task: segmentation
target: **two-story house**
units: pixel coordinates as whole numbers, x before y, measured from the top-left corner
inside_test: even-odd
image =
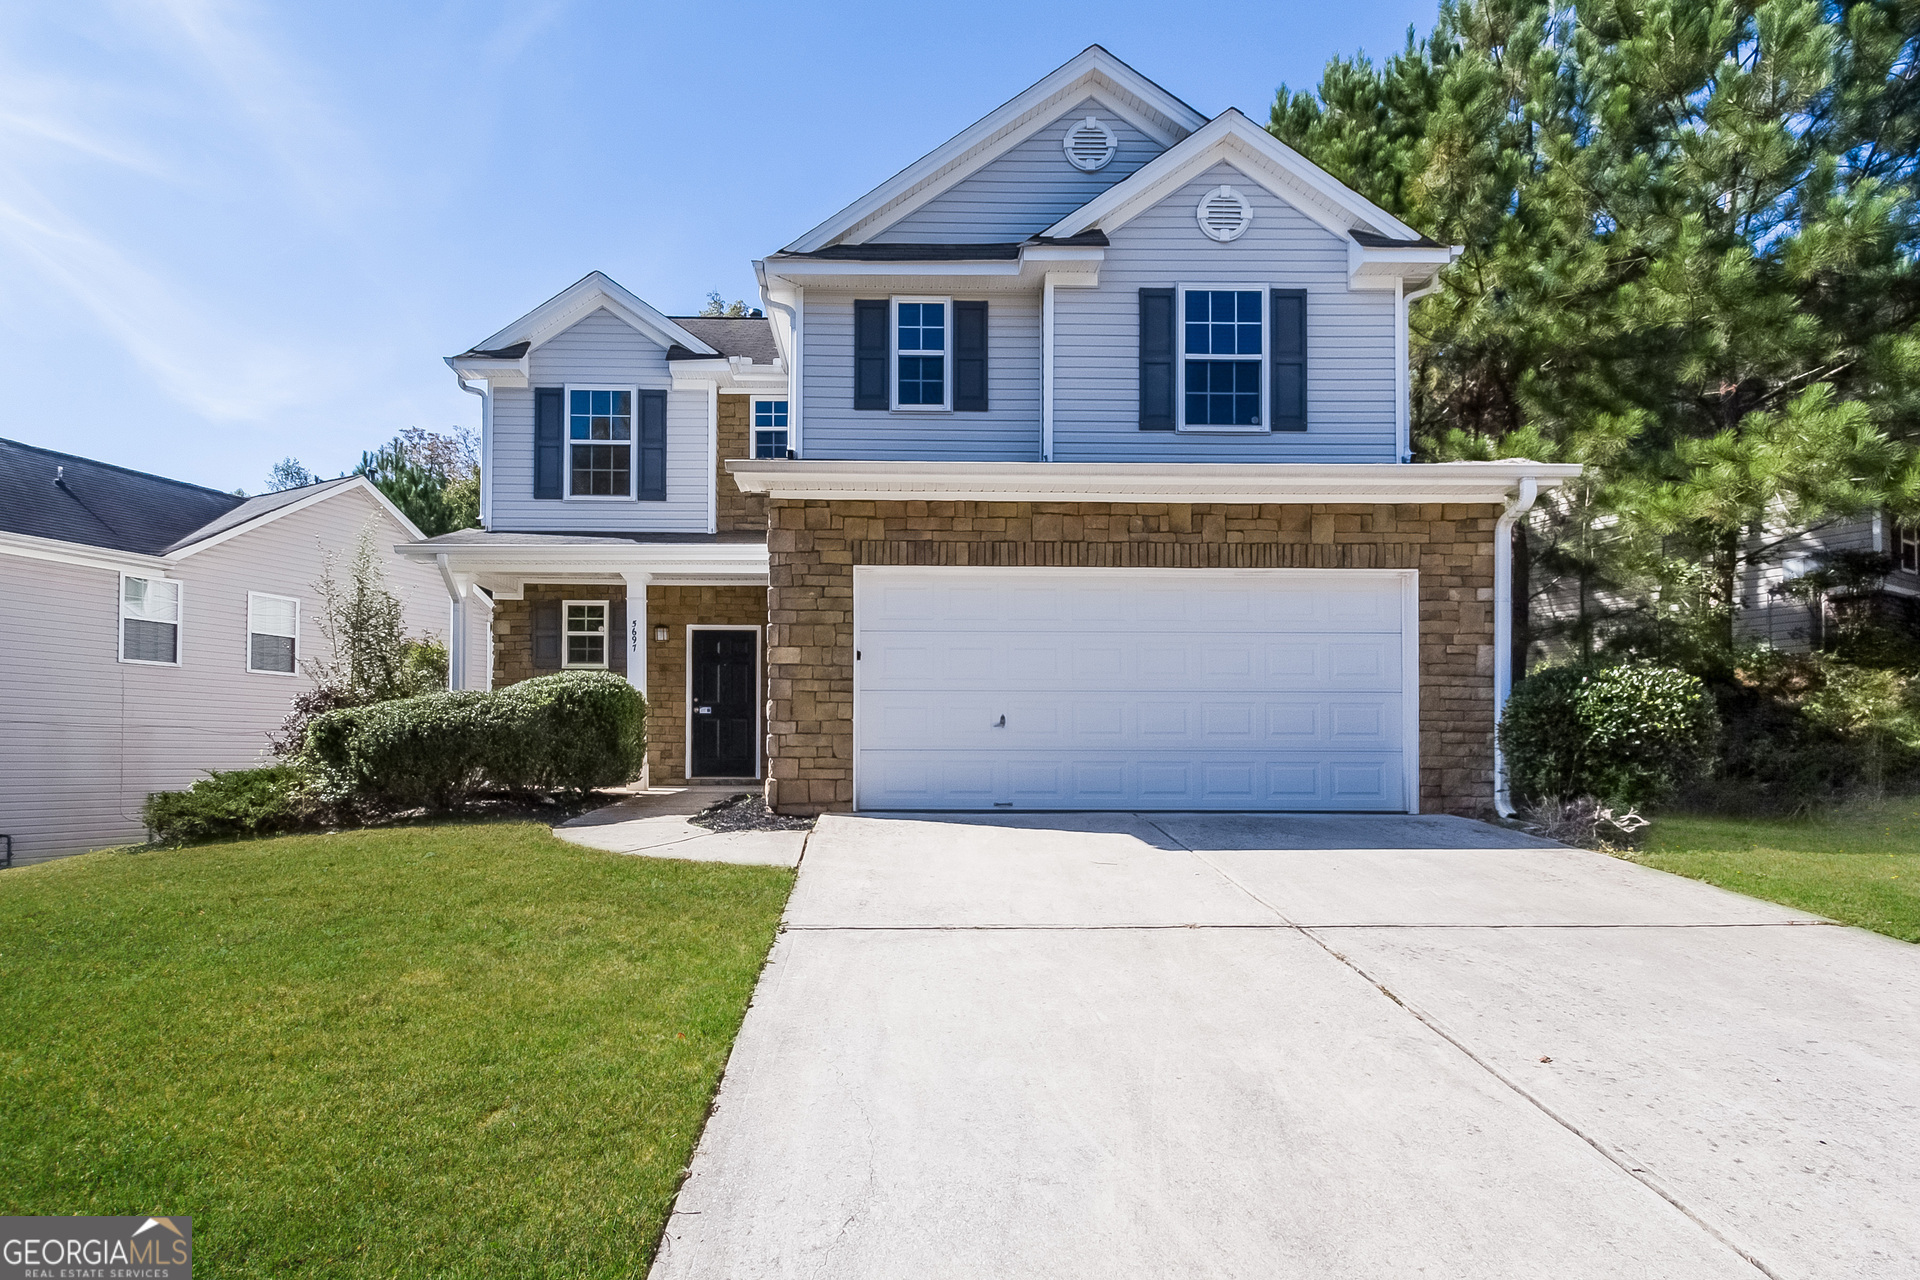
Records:
[[[1495,804],[1494,713],[1505,692],[1511,523],[1537,495],[1579,471],[1530,461],[1413,466],[1408,449],[1407,309],[1454,255],[1334,180],[1236,110],[1210,119],[1095,46],[756,266],[775,349],[755,354],[742,339],[660,317],[597,276],[453,361],[460,375],[488,379],[488,530],[422,544],[459,581],[526,583],[497,591],[497,667],[511,679],[525,624],[550,658],[602,623],[577,602],[604,598],[610,654],[647,645],[660,779],[711,770],[682,727],[719,714],[720,687],[684,656],[701,626],[764,625],[764,702],[754,763],[777,810],[1262,809],[1488,812]],[[629,439],[666,441],[652,491],[626,456]],[[656,395],[651,428],[618,418],[627,391]],[[781,405],[778,440],[762,449],[752,434],[766,402]],[[697,581],[703,596],[669,599],[662,584]]]

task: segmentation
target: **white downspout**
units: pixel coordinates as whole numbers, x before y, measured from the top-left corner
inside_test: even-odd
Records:
[[[452,570],[446,552],[435,555],[435,561],[451,600],[451,623],[449,641],[448,687],[452,690],[466,689],[467,652],[466,586]]]
[[[1043,284],[1042,349],[1042,433],[1041,452],[1043,461],[1050,462],[1054,460],[1055,384],[1055,282],[1053,273],[1047,273]]]
[[[772,299],[770,292],[763,292],[763,299],[768,307],[785,313],[788,319],[791,342],[788,365],[789,435],[789,449],[793,457],[803,457],[803,427],[804,405],[802,365],[804,289],[795,288],[795,303],[790,306]]]
[[[1504,757],[1499,744],[1497,728],[1512,689],[1512,615],[1513,609],[1512,532],[1517,520],[1533,506],[1538,494],[1537,480],[1531,476],[1524,476],[1496,522],[1494,534],[1494,680],[1495,684],[1494,719],[1496,730],[1494,752],[1496,812],[1502,817],[1511,817],[1513,812]]]
[[[1410,311],[1412,303],[1433,293],[1441,286],[1437,272],[1428,285],[1408,293],[1404,276],[1397,281],[1396,343],[1398,350],[1396,388],[1396,440],[1398,461],[1405,464],[1412,461],[1410,430],[1411,409],[1410,400]]]
[[[490,383],[483,383],[484,390],[470,386],[465,378],[455,369],[456,383],[462,390],[480,397],[482,402],[480,457],[481,475],[479,504],[480,508],[479,515],[482,528],[490,528],[491,518],[491,441],[492,432]]]

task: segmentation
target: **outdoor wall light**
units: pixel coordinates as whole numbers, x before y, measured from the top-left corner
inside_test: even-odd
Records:
[[[654,640],[657,642],[665,642],[668,637],[668,628],[663,625],[654,627]]]

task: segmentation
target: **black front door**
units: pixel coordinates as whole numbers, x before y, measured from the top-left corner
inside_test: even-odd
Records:
[[[757,690],[756,684],[758,632],[744,630],[695,630],[692,634],[691,758],[689,777],[757,777],[758,754],[755,739]]]

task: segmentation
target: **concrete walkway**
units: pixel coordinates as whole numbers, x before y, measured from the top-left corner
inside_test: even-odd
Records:
[[[974,819],[825,817],[813,835],[790,908],[661,1247],[654,1280],[778,1277],[1621,1277],[1885,1277],[1920,1274],[1920,949],[1661,873],[1457,819],[1114,815]]]
[[[806,831],[764,831],[716,832],[687,821],[702,810],[743,790],[737,786],[685,786],[649,789],[556,826],[553,831],[558,838],[581,845],[617,853],[690,860],[796,867],[810,834]]]

